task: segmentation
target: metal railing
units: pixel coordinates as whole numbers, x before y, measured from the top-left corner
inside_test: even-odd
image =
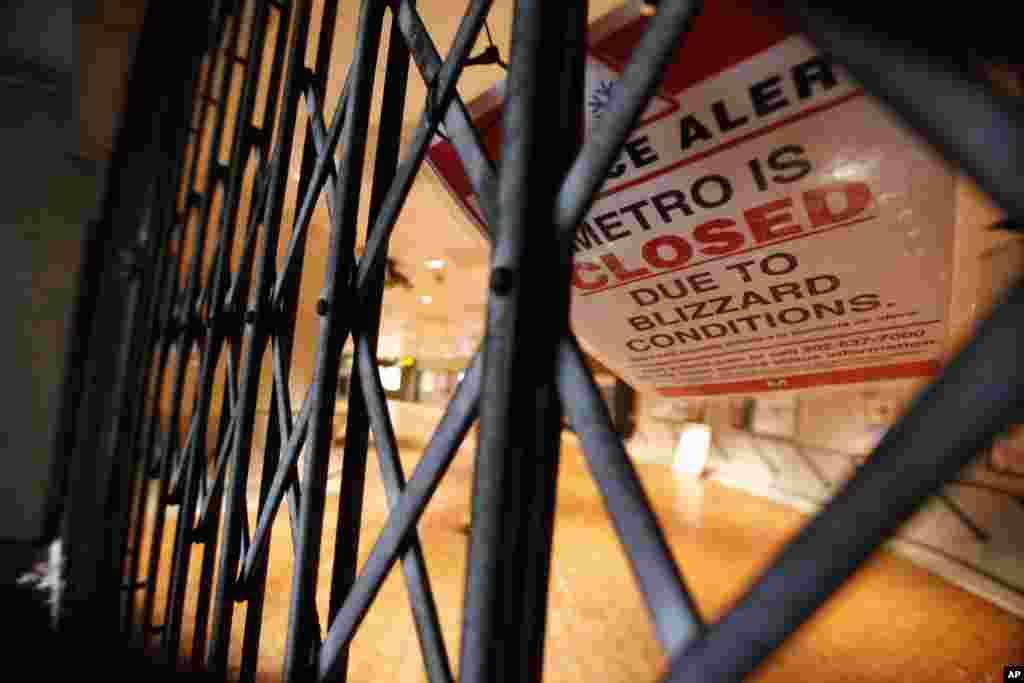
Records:
[[[474,420],[479,423],[459,675],[464,682],[540,680],[562,413],[574,428],[671,665],[666,681],[736,680],[752,670],[838,588],[888,535],[1017,415],[1023,383],[1024,290],[1016,289],[879,445],[874,454],[782,552],[727,615],[712,625],[701,619],[568,324],[570,239],[699,9],[700,2],[661,1],[621,80],[622,89],[590,139],[581,144],[582,79],[587,3],[519,1],[515,8],[501,167],[491,164],[455,88],[492,3],[472,0],[443,62],[412,0],[363,0],[350,72],[329,122],[324,113],[334,34],[320,30],[313,67],[304,63],[313,25],[334,26],[337,0],[298,1],[223,0],[202,15],[188,4],[151,3],[106,204],[87,267],[97,283],[86,293],[99,310],[80,319],[78,332],[92,361],[80,370],[90,413],[72,420],[64,450],[110,477],[104,495],[72,490],[67,534],[72,555],[66,629],[88,629],[97,613],[108,623],[111,591],[122,590],[120,628],[127,637],[159,638],[163,657],[175,664],[187,632],[192,633],[191,664],[225,677],[237,604],[246,603],[240,679],[255,680],[272,524],[287,498],[294,552],[291,607],[282,669],[284,681],[344,679],[349,645],[390,568],[401,562],[429,681],[454,680],[415,526]],[[413,472],[405,479],[375,360],[388,242],[431,140],[442,122],[484,208],[492,250],[485,339]],[[1011,215],[1023,214],[1024,131],[1016,110],[937,55],[920,53],[815,7],[791,4],[810,37],[973,177]],[[315,311],[319,319],[313,379],[297,410],[289,389],[300,285],[312,212],[323,195],[331,216],[327,265]],[[354,351],[328,612],[314,608],[339,365],[347,343]],[[371,429],[392,514],[357,573],[361,509]],[[389,36],[364,256],[356,259],[355,248],[375,70],[384,32]],[[429,98],[403,158],[399,150],[410,61],[428,86]],[[262,362],[269,352],[272,365],[271,402],[262,454],[252,447]],[[170,507],[177,512],[164,623],[155,624],[158,573],[169,564],[162,554]],[[263,458],[255,530],[246,515],[250,461]],[[296,144],[302,144],[293,223],[285,226],[286,191]],[[216,393],[222,396],[212,458],[205,447]],[[197,584],[189,581],[196,546],[204,547]],[[195,621],[186,629],[184,603],[195,590]],[[192,30],[169,38],[167,26],[181,22]],[[270,93],[263,108],[256,105],[261,83]],[[192,360],[199,365],[193,382],[186,378]],[[972,121],[969,136],[954,122]]]

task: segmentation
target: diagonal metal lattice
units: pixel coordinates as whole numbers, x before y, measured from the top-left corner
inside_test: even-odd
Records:
[[[237,604],[246,603],[239,680],[255,681],[273,524],[287,498],[294,564],[282,671],[285,681],[345,679],[349,645],[391,568],[401,562],[427,677],[433,683],[455,680],[415,526],[477,417],[480,423],[458,675],[465,682],[540,680],[562,416],[573,426],[671,666],[668,680],[736,680],[747,674],[826,599],[914,508],[951,478],[984,442],[1012,420],[1024,382],[1019,354],[1024,294],[1016,292],[828,505],[783,552],[731,612],[714,625],[704,625],[569,326],[570,239],[699,12],[700,2],[661,1],[621,79],[622,90],[585,144],[580,131],[587,3],[516,3],[500,169],[490,161],[456,88],[491,7],[490,0],[471,1],[444,61],[412,0],[363,0],[358,13],[355,55],[330,118],[325,109],[338,2],[297,0],[215,2],[201,23],[200,48],[181,54],[183,80],[163,101],[161,142],[171,151],[149,169],[143,265],[117,397],[114,486],[107,499],[116,541],[109,570],[125,590],[120,622],[124,635],[149,639],[157,633],[167,662],[181,660],[183,633],[192,632],[190,664],[227,678]],[[376,359],[388,243],[432,139],[442,124],[480,200],[492,249],[486,336],[408,481],[403,470]],[[792,9],[810,34],[970,173],[1014,216],[1024,210],[1017,188],[1021,126],[1016,112],[934,56],[919,54],[798,2]],[[315,310],[319,321],[313,380],[295,411],[290,379],[309,228],[322,200],[330,222],[326,267]],[[324,616],[315,607],[338,379],[347,343],[354,349],[329,604]],[[372,434],[390,515],[357,573],[364,486]],[[378,53],[387,34],[382,103],[363,255],[356,259],[358,220]],[[255,526],[250,528],[248,495],[264,360],[271,368]],[[411,63],[427,85],[428,97],[403,158],[399,147]],[[956,134],[950,121],[959,116],[980,122],[1006,143]],[[293,158],[300,158],[295,207],[286,206]],[[156,624],[159,576],[168,570],[163,623]],[[957,105],[952,117],[928,105],[938,98]],[[191,580],[195,546],[203,547],[197,582]],[[314,27],[320,27],[312,67],[306,63]],[[173,522],[171,558],[162,551]]]

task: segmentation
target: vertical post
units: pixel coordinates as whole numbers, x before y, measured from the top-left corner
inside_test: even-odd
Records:
[[[257,260],[250,299],[250,309],[246,312],[245,347],[236,412],[238,421],[229,464],[229,478],[226,487],[218,581],[215,595],[213,628],[207,667],[214,675],[225,677],[236,596],[236,582],[241,549],[240,538],[245,510],[245,501],[259,387],[261,362],[266,349],[272,315],[270,295],[272,290],[278,240],[303,74],[311,11],[309,0],[299,0],[291,11],[293,25],[288,46],[288,70],[282,96],[282,112],[271,166],[263,224],[265,234]],[[287,33],[283,22],[279,30]]]
[[[282,417],[286,425],[292,423],[290,414],[279,415],[279,403],[291,409],[287,396],[299,297],[299,277],[287,282],[280,296],[279,315],[274,335],[275,353],[279,354],[282,367],[283,386],[273,384],[257,510],[262,513],[280,463],[279,453],[287,441],[279,427]],[[250,579],[239,676],[240,683],[252,683],[256,678],[267,574],[272,542],[268,535],[264,552],[266,557],[255,565]],[[306,73],[302,90],[315,89],[319,101],[323,103],[327,85],[337,12],[337,0],[328,0],[322,4],[316,62],[313,71]],[[312,180],[318,155],[311,121],[307,121],[307,127],[296,197],[305,197]],[[289,494],[289,512],[293,529],[292,538],[297,538],[298,516],[298,501]],[[301,270],[307,232],[303,232],[296,244],[298,265]]]
[[[217,528],[220,522],[223,494],[223,487],[219,486],[216,490],[208,492],[213,498],[208,504],[211,515],[208,526],[198,540],[203,543],[203,555],[196,601],[196,613],[193,631],[193,642],[190,657],[190,668],[195,671],[201,670],[205,663],[209,614],[217,552]],[[232,432],[234,428],[230,418],[233,408],[229,389],[225,385],[223,392],[219,424],[217,430],[217,445],[214,452],[219,454],[221,450],[220,446],[225,440],[233,438]],[[225,363],[232,362],[238,367],[239,349],[237,333],[233,332],[224,339],[225,345],[224,352],[230,356],[231,360],[226,359]],[[207,477],[206,458],[204,453],[199,459],[202,464],[200,476]],[[225,384],[230,381],[225,376]]]
[[[250,127],[263,63],[263,45],[266,35],[270,9],[267,3],[256,0],[248,30],[249,38],[246,50],[246,68],[232,131],[233,135],[224,204],[220,217],[223,243],[215,265],[215,274],[208,286],[213,293],[210,307],[211,327],[225,334],[229,365],[236,369],[240,367],[241,348],[240,319],[234,303],[228,300],[231,280],[230,254],[237,234],[237,225],[244,189],[243,180],[247,163],[254,150],[255,141]],[[210,493],[213,497],[207,506],[211,513],[205,539],[191,657],[191,667],[196,671],[204,666],[207,644],[207,631],[217,554],[218,533],[225,487],[220,486]],[[224,386],[218,442],[234,436],[227,433],[229,418],[236,408],[231,390]],[[241,21],[247,14],[239,10],[237,20]],[[232,381],[226,376],[225,383]]]
[[[163,654],[171,665],[176,664],[183,626],[185,598],[188,586],[189,568],[194,537],[193,529],[198,497],[200,477],[207,477],[207,464],[206,435],[217,360],[224,340],[216,333],[208,336],[200,372],[200,380],[196,387],[197,401],[192,417],[195,433],[184,446],[184,474],[185,480],[183,496],[179,506],[174,545],[174,553],[162,645],[164,650]]]
[[[347,323],[345,316],[350,299],[348,288],[353,265],[360,189],[375,70],[384,6],[371,0],[365,0],[361,6],[352,71],[356,76],[346,102],[345,128],[341,141],[337,199],[338,209],[333,216],[324,286],[318,305],[320,327],[313,380],[308,450],[300,517],[300,529],[292,586],[292,600],[283,667],[283,677],[286,682],[303,681],[309,677],[315,656],[313,645],[319,634],[313,633],[313,617],[319,564],[328,460],[332,442],[332,427],[341,354]]]
[[[612,414],[616,432],[623,440],[631,437],[635,429],[634,411],[635,401],[635,393],[631,386],[620,379],[616,378],[612,396]]]
[[[582,125],[582,83],[586,2],[546,3],[536,0],[518,2],[514,18],[499,193],[499,229],[493,252],[484,358],[484,390],[474,483],[472,519],[462,637],[460,679],[468,683],[499,681],[537,681],[541,679],[549,564],[562,415],[554,388],[556,344],[568,330],[570,248],[567,240],[552,228],[555,198],[580,142]]]
[[[220,165],[220,152],[235,71],[234,64],[244,11],[244,2],[238,1],[232,9],[237,12],[230,18],[230,30],[211,57],[211,75],[214,67],[220,70],[219,85],[215,103],[216,111],[210,142],[201,208],[186,300],[186,317],[197,324],[207,323],[199,377],[195,387],[195,404],[191,419],[194,436],[184,447],[184,489],[179,507],[174,546],[174,555],[168,599],[168,614],[163,635],[164,655],[171,664],[176,663],[183,625],[184,607],[188,586],[192,546],[195,540],[193,527],[198,499],[200,479],[207,477],[207,433],[216,369],[224,341],[224,327],[212,324],[214,318],[200,319],[200,289],[204,287],[201,276],[214,199],[218,192],[224,203],[228,190],[224,176],[228,170]],[[213,270],[204,286],[208,311],[215,316],[220,312],[221,303],[217,298],[223,294],[222,268],[226,267],[226,258],[214,261]],[[219,224],[221,240],[233,238],[233,225]],[[221,32],[228,18],[226,7]],[[205,550],[211,552],[214,542]]]
[[[348,409],[335,540],[335,557],[333,566],[327,624],[332,622],[351,589],[356,577],[368,445],[369,425],[362,387],[358,373],[352,369],[347,405]],[[371,196],[367,224],[374,227],[382,203],[394,179],[398,161],[410,56],[408,47],[398,28],[397,16],[393,15],[389,35],[389,46]],[[366,310],[354,312],[360,319],[352,322],[353,336],[360,333],[368,336],[368,347],[376,354],[383,290],[383,274],[373,280],[370,296],[365,301]],[[343,680],[347,667],[347,647],[342,653],[337,668]]]
[[[159,572],[171,482],[180,443],[180,423],[187,366],[198,331],[192,317],[198,285],[199,251],[204,240],[204,227],[201,221],[196,223],[194,252],[183,287],[181,282],[191,214],[202,200],[202,195],[196,192],[197,167],[206,128],[204,116],[198,116],[187,180],[183,167],[178,175],[181,186],[174,187],[175,193],[181,192],[182,214],[176,227],[178,251],[173,273],[173,290],[169,304],[166,332],[174,338],[169,344],[176,346],[174,371],[166,433],[162,439],[161,458],[156,512],[153,525],[142,627],[144,637],[155,630],[152,626],[155,609],[157,579]],[[216,62],[211,55],[217,48],[225,14],[217,10],[217,25],[210,23],[210,30],[192,37],[198,44],[194,54],[193,73],[200,71],[204,50],[207,56],[204,84],[200,88],[198,76],[194,76],[191,101],[193,113],[201,110],[206,99],[212,98],[212,83]],[[157,394],[152,424],[153,431],[159,423],[160,398]],[[173,577],[177,564],[177,552],[172,559],[170,571]],[[166,623],[159,628],[166,629]]]

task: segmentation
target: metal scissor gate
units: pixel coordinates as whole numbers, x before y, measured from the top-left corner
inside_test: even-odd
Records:
[[[715,624],[702,621],[610,418],[568,324],[571,237],[678,47],[701,3],[663,0],[622,77],[621,90],[593,135],[581,145],[586,2],[520,1],[515,6],[500,168],[490,163],[455,88],[492,3],[472,0],[443,61],[412,0],[362,0],[351,69],[329,121],[324,102],[334,35],[311,26],[334,26],[338,2],[301,0],[221,0],[211,4],[150,2],[101,222],[91,232],[61,444],[74,463],[66,529],[70,571],[64,628],[73,633],[117,623],[125,637],[156,644],[169,662],[178,660],[184,632],[193,634],[192,664],[226,677],[232,628],[245,602],[241,678],[254,681],[272,524],[277,514],[290,514],[294,555],[291,606],[281,669],[285,680],[344,680],[348,646],[391,567],[401,563],[429,681],[475,682],[540,680],[562,415],[576,431],[670,664],[667,681],[739,680],[781,644],[908,516],[1018,414],[1024,383],[1024,290],[1015,289],[846,485],[777,557],[728,614]],[[376,351],[389,237],[439,124],[458,151],[483,208],[492,245],[486,336],[413,472],[403,473],[378,371]],[[1024,215],[1024,132],[1018,111],[955,66],[823,10],[796,1],[788,6],[812,39],[978,182],[1010,216]],[[471,425],[479,419],[460,662],[450,662],[416,533],[417,522]],[[308,231],[314,207],[323,199],[330,211],[329,247],[315,312],[319,319],[313,380],[297,406],[288,388]],[[318,613],[315,596],[339,370],[346,348],[354,350],[329,609]],[[391,515],[357,572],[361,502],[371,429]],[[375,164],[363,168],[378,54],[384,34],[389,35]],[[429,97],[403,157],[399,147],[409,71],[428,84]],[[260,383],[270,381],[271,402],[261,451],[253,447]],[[165,618],[154,624],[157,574],[170,571]],[[366,247],[355,257],[360,201],[369,202]],[[262,462],[257,501],[248,501],[250,463]],[[185,624],[185,596],[195,594],[195,622]],[[290,173],[298,177],[296,200],[286,206]],[[258,504],[258,523],[250,529],[246,508]],[[268,353],[274,370],[269,380],[259,372]],[[362,198],[363,173],[372,174],[372,192]],[[173,527],[172,558],[160,554]]]

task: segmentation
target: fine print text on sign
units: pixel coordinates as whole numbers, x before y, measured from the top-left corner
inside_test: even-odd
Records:
[[[896,122],[851,79],[784,24],[746,15],[723,4],[700,15],[662,90],[644,113],[574,238],[572,323],[585,348],[639,389],[671,397],[752,392],[932,374],[946,334],[954,211],[954,176],[933,153]],[[592,25],[587,77],[587,132],[593,129],[614,97],[619,55],[628,55],[648,20],[629,6]],[[474,197],[448,142],[436,141],[430,160],[470,216],[479,219]],[[499,148],[500,88],[470,105],[492,154]],[[748,49],[737,55],[734,42],[715,40],[725,25]]]

